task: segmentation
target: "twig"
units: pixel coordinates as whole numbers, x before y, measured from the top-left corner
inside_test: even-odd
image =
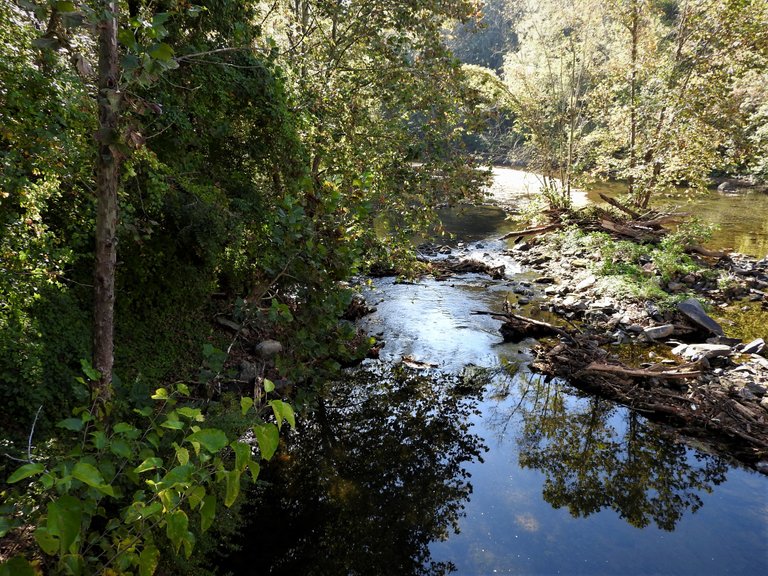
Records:
[[[32,455],[32,443],[34,432],[39,415],[42,409],[43,405],[41,405],[38,409],[33,422],[29,436],[28,441],[28,462],[31,463],[33,462]]]

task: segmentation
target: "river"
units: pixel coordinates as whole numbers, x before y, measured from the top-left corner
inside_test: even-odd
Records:
[[[365,327],[386,342],[378,360],[369,360],[308,402],[312,409],[264,476],[269,483],[252,492],[250,519],[239,535],[241,548],[219,564],[236,574],[377,575],[445,574],[472,575],[511,574],[762,574],[768,569],[768,477],[749,470],[623,408],[579,393],[565,382],[547,381],[526,369],[532,342],[502,343],[494,319],[470,314],[475,309],[499,309],[513,279],[518,287],[529,273],[499,254],[504,244],[494,239],[512,226],[495,207],[483,207],[444,215],[447,228],[457,235],[453,250],[506,264],[506,279],[495,281],[473,273],[442,281],[426,279],[410,285],[379,278],[366,295],[377,311],[363,320]],[[733,240],[737,245],[764,246],[766,229],[744,232],[752,241]],[[517,186],[530,177],[506,171],[495,181]],[[511,196],[522,191],[501,190]]]

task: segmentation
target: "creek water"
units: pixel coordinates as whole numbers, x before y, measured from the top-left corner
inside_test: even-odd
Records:
[[[497,208],[483,207],[444,215],[445,226],[463,243],[454,250],[505,265],[507,278],[497,281],[472,273],[441,281],[426,279],[409,285],[390,279],[376,280],[366,296],[377,310],[363,320],[365,328],[386,342],[378,360],[369,360],[307,402],[311,408],[263,475],[267,482],[252,492],[248,522],[237,538],[241,547],[218,565],[237,574],[378,575],[454,574],[465,575],[518,574],[765,574],[768,569],[768,477],[746,469],[629,410],[579,393],[565,382],[545,380],[527,369],[532,342],[502,343],[497,321],[472,311],[500,309],[512,280],[519,286],[528,273],[499,253],[506,246],[495,238],[511,227]],[[517,185],[529,177],[509,173],[496,178]],[[509,199],[525,190],[502,189]]]

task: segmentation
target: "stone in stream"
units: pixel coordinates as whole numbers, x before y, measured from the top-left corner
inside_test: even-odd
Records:
[[[590,275],[577,284],[575,288],[577,292],[585,290],[593,286],[596,282],[596,278],[594,275]]]
[[[713,319],[707,315],[703,308],[697,299],[690,298],[679,303],[677,309],[681,312],[695,324],[713,334],[720,336],[724,334],[722,327]]]
[[[740,351],[741,353],[748,354],[759,354],[765,346],[765,341],[761,338],[757,338],[744,346]]]
[[[664,325],[656,326],[645,328],[643,331],[644,335],[653,340],[658,339],[669,337],[673,334],[675,329],[673,325],[669,324]]]
[[[680,356],[690,361],[695,361],[704,358],[724,357],[732,354],[732,349],[730,346],[714,344],[681,344],[672,350],[673,354]]]

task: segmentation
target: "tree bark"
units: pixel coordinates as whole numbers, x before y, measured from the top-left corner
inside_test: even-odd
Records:
[[[121,156],[117,148],[120,100],[121,95],[118,89],[119,72],[117,35],[118,25],[118,9],[116,0],[101,0],[100,7],[103,15],[99,26],[98,61],[98,96],[99,130],[96,137],[98,152],[96,164],[96,189],[97,201],[94,288],[93,349],[93,365],[101,374],[99,381],[93,384],[92,392],[95,400],[103,405],[112,398],[112,377],[114,357],[114,314],[117,241],[117,220],[118,212],[117,197]]]

